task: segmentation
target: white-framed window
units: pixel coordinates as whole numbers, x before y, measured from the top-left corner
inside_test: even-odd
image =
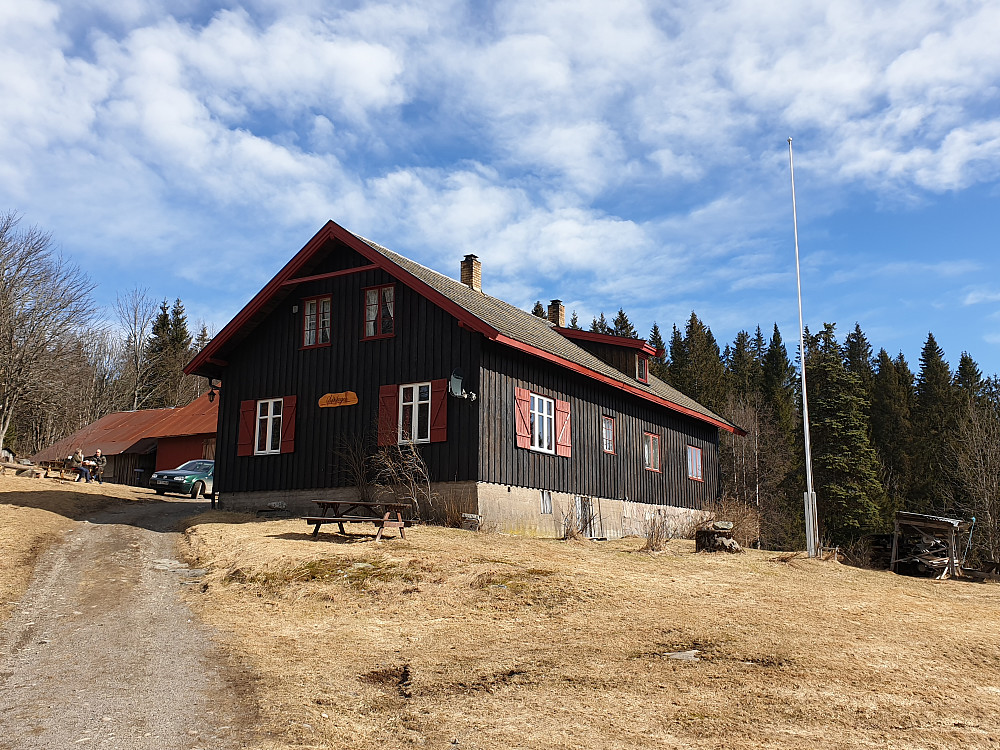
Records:
[[[702,450],[697,447],[688,445],[687,448],[687,458],[688,478],[697,481],[704,481],[703,477],[702,458]]]
[[[602,448],[605,453],[615,454],[615,446],[614,433],[615,421],[612,417],[606,416],[602,416]]]
[[[540,490],[540,512],[543,514],[552,514],[553,512],[551,491],[547,490]]]
[[[365,323],[363,339],[375,338],[390,337],[394,335],[394,285],[390,284],[365,289]]]
[[[643,462],[644,468],[651,471],[660,472],[660,436],[652,433],[644,433],[642,446],[643,452]]]
[[[308,347],[321,346],[330,344],[331,336],[331,297],[304,300],[303,327],[302,347]]]
[[[254,453],[258,455],[281,453],[281,428],[283,399],[277,398],[258,401],[255,440],[254,444],[255,448]]]
[[[531,393],[530,398],[530,409],[529,413],[530,421],[531,447],[532,449],[549,453],[555,453],[554,425],[555,421],[555,400]]]
[[[399,417],[398,442],[426,443],[430,441],[431,397],[431,382],[400,385],[399,398]]]

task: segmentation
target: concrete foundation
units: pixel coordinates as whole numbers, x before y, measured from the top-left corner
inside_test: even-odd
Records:
[[[550,538],[562,538],[568,525],[576,525],[586,536],[611,539],[626,536],[644,536],[647,525],[656,515],[666,519],[674,536],[693,536],[695,524],[711,515],[707,512],[670,506],[661,506],[615,499],[579,496],[569,493],[551,492],[551,513],[543,504],[542,491],[538,489],[476,482],[444,482],[432,484],[433,504],[421,503],[420,518],[430,522],[452,526],[462,526],[463,516],[478,516],[479,529],[503,533]],[[284,502],[289,512],[298,515],[309,515],[315,512],[314,499],[357,499],[357,489],[348,487],[316,490],[271,491],[243,493],[219,493],[219,507],[231,511],[254,512],[268,509],[271,503]]]

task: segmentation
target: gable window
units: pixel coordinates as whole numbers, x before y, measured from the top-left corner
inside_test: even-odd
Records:
[[[648,360],[646,356],[641,355],[637,355],[636,374],[636,379],[643,383],[648,383]]]
[[[304,300],[302,347],[306,347],[329,345],[331,338],[331,297]]]
[[[614,433],[615,421],[612,417],[602,416],[602,448],[605,453],[615,454]]]
[[[522,388],[515,388],[515,431],[517,447],[557,455],[563,457],[571,457],[572,450],[570,408],[569,402],[542,396]]]
[[[240,401],[240,415],[237,436],[237,456],[268,455],[293,452],[297,396],[287,396],[280,398],[271,398],[259,400]]]
[[[643,450],[643,462],[644,468],[651,471],[660,472],[660,436],[652,433],[644,433],[642,446]]]
[[[551,490],[540,490],[540,503],[541,507],[540,510],[541,514],[553,514]]]
[[[704,481],[703,477],[702,458],[702,449],[689,445],[687,448],[687,460],[688,478],[697,481]]]
[[[430,441],[431,387],[431,382],[400,385],[399,408],[398,437],[398,443],[425,443]]]
[[[394,285],[390,284],[364,289],[365,309],[365,317],[363,338],[368,339],[394,336]]]

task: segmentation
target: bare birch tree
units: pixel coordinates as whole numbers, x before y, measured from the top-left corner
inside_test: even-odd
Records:
[[[153,364],[147,353],[147,343],[151,334],[152,324],[157,312],[157,305],[148,295],[147,289],[136,287],[116,297],[115,311],[121,330],[122,340],[121,344],[123,361],[122,386],[128,393],[128,409],[138,410],[145,404],[151,394],[149,382]]]
[[[18,228],[20,218],[14,211],[0,215],[0,448],[2,446],[13,417],[23,400],[32,390],[58,384],[62,367],[75,360],[77,335],[92,322],[95,311],[91,296],[94,285],[82,271],[53,250],[50,235],[33,226],[23,231]]]
[[[953,485],[956,490],[953,505],[962,514],[975,517],[974,549],[982,559],[1000,560],[1000,401],[984,399],[968,399],[962,421],[954,440],[950,444]]]

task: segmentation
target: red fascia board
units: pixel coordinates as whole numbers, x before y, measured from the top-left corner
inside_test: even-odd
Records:
[[[736,426],[730,425],[688,408],[682,406],[633,386],[558,356],[506,336],[498,335],[495,340],[516,349],[530,353],[607,384],[644,399],[738,435],[745,436],[746,432]]]
[[[644,340],[611,335],[556,326],[554,330],[569,339],[597,342],[620,347],[640,350],[650,356],[660,356],[663,352],[654,348]]]
[[[338,240],[357,252],[372,263],[448,312],[471,329],[493,339],[498,333],[494,328],[475,316],[393,262],[348,231],[331,220],[326,223],[278,273],[220,332],[184,369],[185,374],[192,374],[204,364],[213,361],[215,355],[232,336],[251,320],[284,285],[295,282],[295,275],[329,240]]]

